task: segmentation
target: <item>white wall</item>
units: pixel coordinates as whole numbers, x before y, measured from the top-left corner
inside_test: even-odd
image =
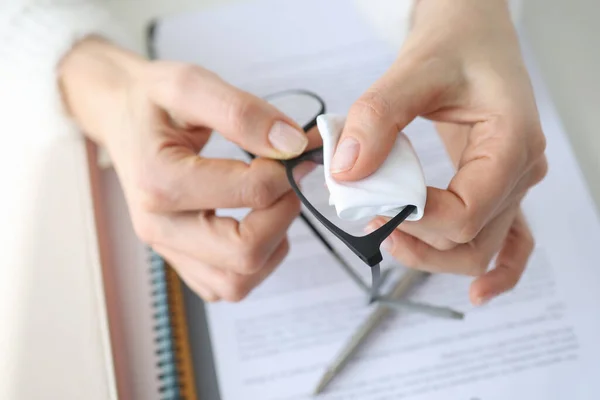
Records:
[[[600,0],[527,0],[523,3],[522,22],[554,101],[557,107],[598,207],[600,210],[600,36]],[[549,168],[561,168],[552,164]]]

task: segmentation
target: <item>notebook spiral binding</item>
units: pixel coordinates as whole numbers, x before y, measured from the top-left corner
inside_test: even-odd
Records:
[[[155,252],[149,249],[151,278],[152,290],[154,327],[156,348],[158,376],[160,400],[178,400],[183,398],[182,393],[182,383],[179,376],[177,356],[177,339],[172,327],[172,311],[168,300],[169,292],[169,286],[167,276],[167,266],[164,260]]]

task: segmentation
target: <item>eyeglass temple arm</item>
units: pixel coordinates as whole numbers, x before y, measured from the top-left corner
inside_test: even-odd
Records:
[[[380,228],[363,237],[356,237],[349,235],[350,239],[349,247],[352,249],[371,267],[381,262],[383,258],[380,249],[381,243],[417,208],[412,205],[408,205],[397,215],[390,220]]]
[[[364,262],[371,267],[375,266],[383,260],[380,248],[381,243],[392,233],[397,226],[401,223],[414,211],[416,207],[412,205],[407,206],[397,215],[377,230],[363,237],[358,237],[351,235],[340,229],[336,225],[332,223],[317,210],[303,194],[296,184],[292,173],[293,167],[297,162],[301,161],[300,158],[292,161],[286,171],[290,183],[302,202],[321,223],[339,239],[345,244]]]

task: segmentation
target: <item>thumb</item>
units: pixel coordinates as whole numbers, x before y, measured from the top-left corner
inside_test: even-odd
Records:
[[[244,149],[258,156],[279,159],[291,158],[302,153],[308,144],[306,135],[298,124],[266,101],[227,83],[215,74],[200,67],[188,65],[163,62],[157,63],[151,76],[150,93],[151,99],[174,118],[188,125],[206,127],[215,130]]]
[[[388,156],[395,142],[398,133],[404,129],[414,118],[429,111],[433,106],[432,102],[439,91],[434,76],[424,74],[420,68],[414,68],[414,63],[412,69],[402,66],[393,67],[380,79],[367,90],[350,108],[343,131],[338,142],[331,164],[331,171],[336,180],[343,181],[351,181],[365,178],[377,170],[383,163]]]

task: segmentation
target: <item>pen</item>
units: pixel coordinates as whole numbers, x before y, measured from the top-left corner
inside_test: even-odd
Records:
[[[420,281],[431,275],[426,272],[414,270],[408,270],[397,282],[389,296],[382,298],[376,300],[379,304],[352,336],[347,344],[340,352],[324,374],[318,384],[314,392],[314,396],[320,394],[325,388],[342,369],[356,352],[360,345],[370,333],[389,313],[391,308],[415,308],[419,311],[448,318],[458,319],[462,318],[462,314],[452,310],[409,302],[399,302],[395,301],[404,295]]]
[[[433,316],[452,319],[464,319],[464,314],[449,308],[445,307],[432,306],[427,304],[412,302],[408,300],[404,300],[400,301],[391,299],[386,297],[375,297],[374,301],[386,307],[400,310],[404,309],[408,309]]]

